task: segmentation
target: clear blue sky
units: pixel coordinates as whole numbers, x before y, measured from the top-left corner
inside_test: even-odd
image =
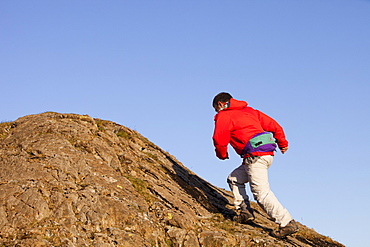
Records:
[[[248,0],[220,1],[171,0],[141,1],[54,0],[12,1],[0,0],[0,121],[12,121],[22,116],[50,111],[83,114],[116,122],[138,131],[160,147],[178,158],[183,164],[203,178],[221,188],[227,188],[226,177],[242,161],[235,155],[225,162],[215,158],[212,140],[214,111],[211,106],[212,99],[218,92],[225,91],[275,118],[284,128],[290,144],[290,150],[284,155],[278,154],[270,171],[270,182],[273,191],[298,221],[348,246],[368,246],[370,227],[370,165],[368,159],[370,148],[370,1],[360,0],[302,0],[262,1]]]

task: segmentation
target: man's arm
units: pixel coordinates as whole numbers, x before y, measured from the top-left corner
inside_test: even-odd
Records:
[[[230,143],[230,129],[231,123],[230,119],[226,116],[222,116],[222,114],[217,114],[215,118],[215,127],[213,137],[213,141],[215,148],[216,156],[220,159],[225,160],[223,159],[228,159],[228,152],[227,152],[229,141]]]
[[[259,117],[261,124],[262,128],[266,131],[273,133],[274,138],[278,141],[277,142],[278,146],[282,153],[285,153],[288,149],[288,142],[285,136],[284,130],[283,129],[274,119],[263,113],[257,110],[255,111],[258,111]]]

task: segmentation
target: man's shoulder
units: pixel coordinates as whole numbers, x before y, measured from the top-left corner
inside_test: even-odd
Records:
[[[246,107],[239,109],[235,110],[235,113],[240,114],[257,114],[259,111],[251,107],[247,106]]]
[[[215,120],[217,120],[219,118],[230,117],[234,117],[240,115],[251,114],[256,115],[254,114],[258,114],[259,111],[251,107],[247,106],[242,108],[236,109],[226,109],[219,112],[215,115]]]

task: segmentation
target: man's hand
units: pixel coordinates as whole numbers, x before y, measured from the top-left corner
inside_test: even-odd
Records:
[[[218,156],[219,159],[224,160],[229,159],[229,157],[228,153],[226,153],[226,157],[224,157]]]
[[[288,146],[286,147],[280,148],[281,153],[283,154],[288,150]]]

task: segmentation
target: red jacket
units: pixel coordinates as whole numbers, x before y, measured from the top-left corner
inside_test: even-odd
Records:
[[[217,158],[224,159],[228,158],[227,147],[229,143],[235,150],[237,154],[242,155],[243,150],[246,145],[253,136],[264,131],[271,132],[276,140],[280,149],[288,146],[288,142],[285,137],[283,129],[274,119],[259,111],[248,106],[247,102],[236,100],[231,97],[229,107],[218,112],[215,116],[215,127],[213,136],[213,140]],[[251,155],[257,156],[270,155],[274,155],[274,152],[255,152]]]

